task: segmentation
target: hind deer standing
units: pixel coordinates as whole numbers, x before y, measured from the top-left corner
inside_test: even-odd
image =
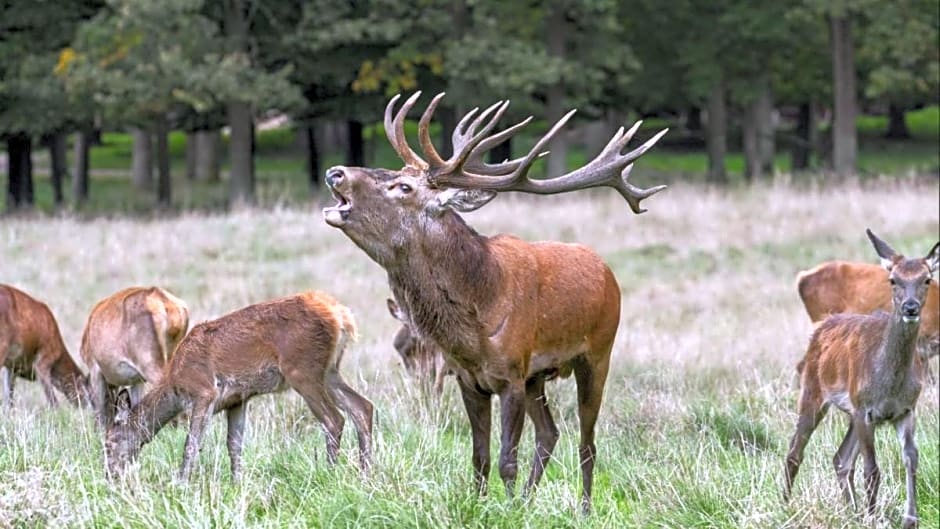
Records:
[[[439,397],[443,390],[444,377],[454,372],[446,365],[442,352],[431,343],[422,340],[412,328],[407,316],[393,299],[387,299],[387,303],[390,314],[402,324],[393,339],[393,345],[401,358],[406,369],[409,373],[419,378],[423,382],[433,378],[433,390],[435,395]]]
[[[3,399],[12,406],[15,377],[19,376],[31,380],[35,378],[41,383],[47,400],[51,406],[57,405],[56,389],[62,392],[70,402],[77,405],[88,398],[88,381],[67,351],[57,323],[48,306],[16,288],[0,284],[0,369],[0,376],[3,380]]]
[[[339,204],[323,209],[325,222],[341,230],[387,272],[392,293],[420,338],[438,346],[455,372],[472,429],[474,470],[478,489],[485,493],[490,464],[491,396],[497,394],[500,400],[501,438],[499,473],[509,495],[513,494],[517,470],[517,448],[527,413],[535,426],[536,449],[525,492],[536,488],[559,436],[544,395],[544,381],[574,373],[577,383],[581,437],[580,454],[583,485],[582,509],[590,509],[593,471],[596,454],[594,434],[620,314],[621,289],[611,271],[596,253],[582,245],[551,242],[529,243],[508,235],[489,237],[478,234],[457,214],[482,207],[500,192],[515,191],[548,195],[598,186],[613,186],[627,201],[635,213],[643,212],[639,202],[664,188],[639,189],[627,180],[633,163],[664,134],[664,130],[632,152],[620,154],[640,124],[625,132],[621,128],[598,156],[583,167],[562,176],[543,180],[529,179],[527,173],[548,142],[574,113],[570,111],[544,135],[524,157],[491,165],[483,161],[483,154],[521,130],[531,118],[490,136],[509,103],[501,101],[478,114],[476,108],[463,117],[453,133],[453,157],[444,161],[431,143],[428,124],[443,93],[433,99],[419,121],[418,131],[424,159],[409,147],[404,131],[405,119],[420,93],[415,93],[393,118],[392,113],[398,95],[389,102],[385,114],[385,132],[405,166],[398,171],[357,167],[332,167],[325,178]]]
[[[227,444],[233,478],[238,479],[241,469],[241,455],[247,401],[254,396],[294,388],[325,428],[328,460],[336,462],[344,421],[337,406],[350,415],[357,429],[361,466],[364,471],[370,463],[373,409],[371,403],[347,385],[338,372],[345,346],[356,336],[356,327],[350,311],[330,296],[319,292],[309,292],[246,307],[215,320],[196,325],[180,343],[166,368],[163,378],[123,420],[116,421],[107,433],[105,443],[107,473],[112,476],[121,474],[126,466],[161,428],[187,407],[190,412],[190,427],[179,478],[187,481],[199,450],[207,423],[213,413],[225,410],[228,424]]]
[[[151,387],[162,377],[163,368],[176,346],[186,333],[189,323],[189,312],[185,303],[164,289],[157,287],[131,287],[117,292],[97,303],[88,317],[81,343],[81,356],[89,370],[92,397],[99,425],[106,430],[114,418],[116,394],[122,387],[130,387],[130,405],[136,405],[139,401],[145,384]]]
[[[836,314],[823,321],[813,332],[801,369],[801,391],[797,429],[791,441],[786,463],[784,496],[788,498],[801,463],[805,446],[831,404],[850,415],[850,426],[833,460],[838,481],[847,500],[856,503],[853,482],[855,462],[860,452],[864,459],[864,474],[869,513],[874,515],[880,479],[880,473],[875,459],[874,430],[881,423],[890,422],[896,427],[901,444],[906,476],[907,495],[903,528],[917,527],[916,480],[918,453],[914,440],[915,406],[922,387],[922,357],[914,352],[922,310],[932,278],[940,265],[940,243],[934,246],[926,258],[906,259],[868,230],[868,235],[889,274],[893,308],[892,313],[878,312],[870,315]]]

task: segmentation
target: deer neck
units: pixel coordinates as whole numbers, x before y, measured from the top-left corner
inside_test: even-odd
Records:
[[[917,323],[908,323],[904,322],[900,313],[896,311],[891,315],[891,320],[885,332],[880,349],[877,363],[879,367],[876,371],[876,378],[881,384],[892,388],[906,380],[914,359],[919,326]]]
[[[162,428],[183,410],[183,401],[170,386],[165,384],[160,384],[147,394],[143,398],[130,412],[128,419],[128,425],[135,436],[139,447],[148,443]]]
[[[54,348],[58,351],[56,360],[51,367],[51,376],[53,385],[66,396],[66,397],[72,404],[79,405],[82,399],[88,400],[87,385],[87,378],[77,366],[60,339],[58,346]]]

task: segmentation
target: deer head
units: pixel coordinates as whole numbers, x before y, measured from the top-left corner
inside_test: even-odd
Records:
[[[927,294],[928,287],[932,280],[932,276],[940,267],[940,243],[936,244],[924,258],[907,259],[878,237],[869,228],[866,232],[876,252],[881,259],[883,265],[889,273],[889,281],[892,286],[892,300],[896,314],[900,313],[902,320],[906,323],[919,323],[923,304]]]
[[[453,134],[453,156],[444,160],[431,142],[429,128],[434,111],[444,94],[437,95],[429,104],[419,122],[418,132],[423,158],[408,145],[404,130],[406,116],[420,95],[418,91],[408,99],[397,113],[393,112],[399,96],[393,97],[386,108],[384,122],[387,138],[406,166],[399,170],[335,166],[326,171],[326,182],[339,203],[323,210],[325,222],[340,229],[382,266],[393,262],[409,244],[414,233],[431,232],[449,215],[476,210],[489,202],[500,192],[516,191],[538,194],[553,194],[599,186],[613,187],[624,197],[635,213],[641,213],[640,201],[664,189],[665,184],[642,190],[629,182],[629,175],[635,161],[654,145],[667,131],[661,131],[637,148],[624,154],[620,153],[641,125],[640,121],[627,131],[621,128],[597,157],[582,167],[563,175],[542,180],[528,178],[528,173],[534,162],[547,153],[543,149],[573,115],[573,110],[564,116],[522,157],[493,164],[484,161],[484,156],[489,150],[513,136],[531,121],[530,117],[498,133],[491,134],[508,107],[509,101],[501,101],[478,113],[474,108],[461,119]]]

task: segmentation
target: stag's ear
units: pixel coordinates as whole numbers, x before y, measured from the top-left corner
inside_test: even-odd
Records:
[[[394,299],[388,298],[387,301],[387,306],[390,313],[396,320],[400,321],[404,321],[404,316],[400,308]]]
[[[940,242],[937,242],[925,258],[926,262],[931,274],[936,274],[940,268]]]
[[[881,259],[881,264],[885,269],[890,271],[896,263],[896,259],[899,257],[893,248],[874,234],[870,229],[866,229],[866,233],[872,244],[876,252]]]
[[[492,200],[498,194],[494,191],[477,189],[447,188],[438,193],[434,201],[435,212],[439,214],[448,209],[453,209],[460,212],[468,212],[473,211],[483,206]]]
[[[118,393],[115,399],[115,407],[116,409],[114,419],[114,425],[123,425],[128,422],[131,406],[131,400],[129,391],[126,389],[121,389]]]

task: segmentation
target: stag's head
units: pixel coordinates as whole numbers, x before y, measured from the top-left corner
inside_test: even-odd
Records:
[[[902,320],[906,323],[914,324],[919,323],[922,309],[933,274],[940,268],[940,243],[935,244],[926,257],[909,259],[898,253],[890,246],[869,230],[865,230],[883,265],[889,273],[889,280],[892,290],[892,300],[895,312],[901,316]]]
[[[327,223],[342,230],[371,256],[381,263],[388,262],[418,233],[434,230],[441,218],[454,212],[468,212],[480,208],[501,192],[516,191],[538,194],[553,194],[599,186],[612,186],[625,198],[635,213],[641,213],[640,201],[665,188],[661,186],[644,189],[634,186],[628,179],[633,163],[659,140],[666,131],[661,131],[639,147],[625,154],[621,152],[640,126],[639,121],[628,132],[621,128],[597,157],[582,167],[563,175],[546,179],[530,179],[528,173],[534,161],[548,153],[543,149],[572,116],[574,110],[565,115],[543,136],[525,156],[499,163],[486,163],[483,157],[488,151],[513,136],[531,121],[531,117],[499,132],[492,133],[510,102],[499,102],[480,112],[474,108],[460,120],[452,136],[453,154],[447,161],[437,152],[430,138],[429,128],[434,111],[444,94],[439,94],[430,103],[419,121],[418,134],[423,157],[418,155],[409,145],[404,130],[406,116],[420,95],[419,91],[407,100],[398,112],[393,112],[399,96],[393,97],[385,109],[384,126],[389,141],[405,165],[399,170],[335,166],[326,171],[326,182],[339,203],[322,211]]]

